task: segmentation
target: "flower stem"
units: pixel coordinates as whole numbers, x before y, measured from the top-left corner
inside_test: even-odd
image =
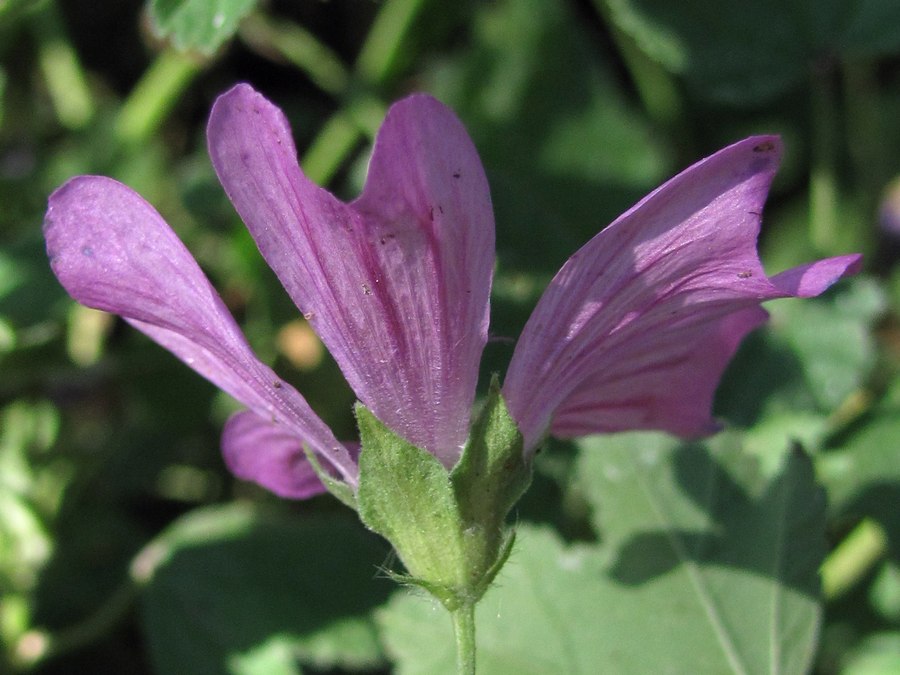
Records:
[[[884,558],[887,552],[888,538],[882,526],[872,519],[866,518],[859,523],[850,533],[827,557],[820,570],[824,597],[828,599],[833,599],[841,596],[854,586]]]
[[[129,581],[118,587],[94,613],[78,623],[54,633],[50,633],[37,629],[26,632],[19,640],[14,653],[14,659],[18,666],[25,668],[32,668],[45,661],[82,648],[95,642],[108,635],[117,624],[126,616],[133,606],[137,593],[137,587]]]
[[[831,253],[836,249],[837,225],[837,150],[836,145],[838,140],[836,95],[832,69],[826,65],[814,68],[811,79],[812,126],[812,171],[810,179],[810,232],[812,241],[820,253]]]
[[[38,60],[47,88],[50,99],[60,123],[70,129],[78,129],[86,126],[96,112],[86,76],[76,52],[67,37],[63,21],[56,2],[49,2],[33,15],[32,28],[38,43]]]
[[[342,96],[348,88],[351,76],[339,57],[312,33],[300,25],[281,19],[273,19],[259,11],[248,16],[242,21],[239,31],[242,40],[252,48],[261,53],[273,52],[304,72],[312,81],[324,91],[335,96]]]
[[[457,660],[457,675],[474,675],[476,671],[475,612],[475,603],[463,603],[451,612],[456,642]]]
[[[426,6],[425,0],[388,0],[381,7],[357,58],[355,66],[356,75],[368,86],[383,87],[395,72],[406,38],[410,35],[410,30]]]
[[[155,132],[175,106],[180,96],[201,70],[201,65],[195,58],[172,49],[167,49],[160,54],[139,81],[121,107],[115,127],[117,137],[125,144],[137,144],[145,141]]]

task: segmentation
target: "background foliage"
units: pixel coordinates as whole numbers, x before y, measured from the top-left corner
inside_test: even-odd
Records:
[[[235,404],[147,340],[111,317],[74,306],[49,273],[39,229],[48,194],[70,175],[108,174],[135,187],[167,217],[223,294],[259,354],[295,384],[341,437],[353,437],[352,392],[261,259],[216,181],[205,151],[204,122],[214,96],[238,81],[250,81],[289,115],[308,175],[349,198],[363,181],[369,143],[389,102],[412,90],[428,90],[456,109],[476,141],[491,183],[498,228],[498,267],[483,375],[503,370],[524,320],[550,276],[579,245],[666,177],[729,142],[754,132],[780,132],[788,150],[766,212],[761,247],[770,272],[820,256],[857,250],[866,253],[866,273],[816,300],[773,303],[771,324],[748,339],[724,380],[715,405],[728,430],[707,443],[687,445],[651,433],[552,444],[538,459],[536,482],[517,510],[519,537],[510,562],[479,608],[480,668],[483,673],[683,672],[867,674],[900,672],[900,271],[900,10],[893,0],[740,2],[639,0],[382,0],[0,0],[0,671],[173,673],[453,672],[449,620],[432,602],[385,579],[394,564],[385,545],[331,497],[289,504],[228,476],[218,454],[218,432]]]

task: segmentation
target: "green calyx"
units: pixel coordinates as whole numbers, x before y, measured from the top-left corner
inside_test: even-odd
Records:
[[[509,555],[514,535],[505,529],[505,518],[531,481],[531,467],[523,457],[523,439],[505,406],[495,378],[482,411],[472,428],[469,440],[456,466],[450,472],[430,453],[411,444],[386,427],[360,403],[356,409],[362,444],[359,462],[359,483],[355,505],[364,524],[391,542],[410,575],[399,579],[425,588],[452,612],[463,605],[474,605],[481,597]]]

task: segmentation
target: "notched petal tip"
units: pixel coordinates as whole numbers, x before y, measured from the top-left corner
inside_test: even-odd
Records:
[[[214,106],[208,126],[209,149],[215,169],[227,193],[254,238],[261,253],[337,361],[354,391],[386,424],[412,442],[453,463],[465,439],[481,353],[486,337],[489,295],[494,250],[492,213],[486,179],[473,144],[452,111],[428,95],[414,95],[392,106],[376,138],[365,188],[359,198],[348,205],[313,183],[300,171],[289,126],[280,110],[248,86],[240,86],[223,95]]]

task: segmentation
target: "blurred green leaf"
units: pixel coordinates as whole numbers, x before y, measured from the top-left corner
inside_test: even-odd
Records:
[[[816,459],[821,479],[828,490],[830,506],[839,512],[855,504],[854,511],[865,505],[864,511],[887,515],[896,513],[897,498],[900,493],[900,412],[896,410],[877,414],[840,440],[839,447],[829,451]]]
[[[846,0],[838,3],[843,13],[840,23],[836,25],[837,31],[835,41],[842,54],[849,57],[869,58],[895,54],[900,50],[900,31],[896,30],[900,22],[900,4],[891,0],[862,0],[855,2]]]
[[[895,623],[900,623],[900,565],[893,561],[889,560],[882,565],[877,574],[870,589],[870,602],[879,614],[886,619]]]
[[[793,347],[811,391],[819,405],[825,410],[832,410],[864,382],[875,363],[876,347],[872,332],[875,323],[886,309],[885,293],[873,279],[863,277],[844,282],[827,298],[801,302],[793,301],[774,303],[770,306],[776,331]]]
[[[25,10],[29,10],[39,4],[44,0],[0,0],[0,27],[20,16]]]
[[[693,672],[806,672],[816,645],[820,613],[818,569],[825,554],[825,504],[823,491],[816,485],[809,460],[801,452],[789,451],[779,463],[760,463],[737,448],[727,448],[734,440],[723,436],[707,446],[685,446],[664,435],[643,433],[591,438],[581,442],[580,484],[595,509],[596,526],[603,541],[619,553],[612,573],[648,603],[638,615],[661,617],[681,625],[685,633],[680,639],[662,632],[652,644],[684,641],[686,654],[670,655],[670,663],[698,663]],[[635,639],[632,648],[639,654],[642,640]],[[703,660],[712,665],[717,658],[722,665],[702,667]],[[663,670],[663,661],[650,671]]]
[[[383,545],[350,519],[331,516],[291,517],[257,511],[245,503],[194,511],[172,525],[135,565],[149,577],[144,594],[145,629],[158,673],[298,673],[302,661],[320,668],[377,666],[383,657],[369,612],[383,601],[390,589],[387,581],[375,579],[385,556]]]
[[[890,0],[866,0],[862,2],[847,0],[765,0],[723,3],[717,0],[694,0],[684,3],[674,3],[663,0],[594,0],[598,4],[605,3],[617,27],[632,36],[641,48],[673,72],[681,74],[703,95],[732,103],[757,105],[804,81],[816,63],[839,57],[875,57],[895,53],[900,47],[900,33],[895,29],[900,21],[900,5]]]
[[[183,51],[195,51],[208,56],[213,54],[222,44],[234,35],[242,18],[248,15],[256,6],[258,0],[150,0],[148,7],[152,24],[158,36],[164,39],[170,39],[176,48]]]
[[[37,574],[52,553],[53,543],[46,520],[54,514],[64,486],[64,477],[51,466],[46,466],[43,457],[55,440],[59,429],[59,413],[51,403],[16,401],[0,411],[0,596],[5,592],[30,590]]]
[[[585,495],[595,506],[601,545],[565,545],[552,530],[521,525],[511,559],[479,606],[477,616],[479,672],[487,675],[595,672],[669,672],[676,663],[679,672],[718,673],[805,673],[816,643],[819,617],[817,568],[824,554],[824,501],[805,456],[791,453],[771,476],[761,473],[755,463],[737,454],[712,454],[701,448],[686,448],[660,435],[634,434],[583,441],[579,477]],[[389,650],[403,675],[453,672],[453,649],[449,621],[422,598],[399,593],[378,617]]]
[[[855,648],[841,671],[842,675],[896,675],[900,670],[900,632],[873,634]]]
[[[488,172],[496,215],[501,270],[555,271],[568,255],[661,180],[669,170],[666,147],[621,92],[608,65],[596,56],[587,25],[574,16],[568,4],[535,0],[505,0],[480,6],[474,19],[471,43],[431,75],[431,89],[456,110],[470,131]]]

